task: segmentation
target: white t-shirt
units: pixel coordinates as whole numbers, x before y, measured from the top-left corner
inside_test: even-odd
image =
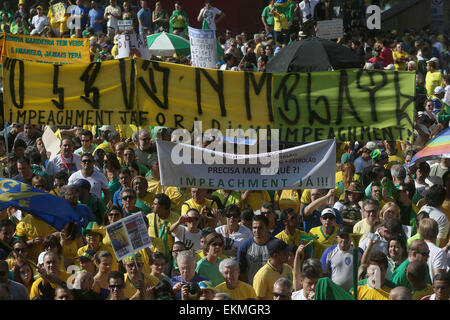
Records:
[[[91,185],[90,193],[95,197],[99,199],[101,199],[102,195],[102,190],[104,190],[108,189],[108,185],[109,183],[106,177],[101,173],[99,173],[95,168],[92,174],[92,175],[88,177],[84,177],[82,174],[81,170],[78,171],[71,175],[68,182],[69,185],[74,184],[79,180],[84,179],[88,181]]]
[[[447,254],[445,251],[429,241],[426,241],[427,244],[430,251],[430,255],[427,262],[429,269],[430,274],[430,278],[433,279],[435,274],[434,273],[433,269],[440,269],[447,270]]]
[[[73,157],[65,158],[63,158],[61,154],[59,154],[52,157],[47,164],[46,169],[47,174],[51,176],[53,176],[57,173],[61,171],[65,171],[69,170],[67,169],[68,167],[70,171],[70,175],[81,169],[81,166],[80,161],[81,157],[77,154],[73,154]]]
[[[429,215],[429,217],[437,222],[439,227],[439,233],[437,237],[442,239],[446,239],[450,226],[449,222],[445,214],[440,210],[436,208],[426,205],[425,205],[420,209],[419,213],[423,211],[427,212]]]
[[[47,17],[43,15],[39,17],[40,16],[36,15],[32,18],[31,24],[35,27],[34,28],[30,33],[30,35],[34,35],[39,33],[43,30],[45,26],[49,24],[49,21]]]
[[[242,243],[253,236],[253,232],[245,226],[239,225],[239,228],[237,232],[229,234],[229,239],[233,240],[232,247],[238,249]],[[226,225],[223,225],[216,228],[215,231],[222,235],[225,239],[226,229]]]
[[[118,21],[119,19],[114,16],[120,16],[121,14],[121,8],[118,6],[114,7],[110,5],[105,8],[105,15],[109,13],[110,14],[111,14],[107,19],[107,27],[113,28],[116,29],[118,28]]]
[[[205,19],[207,23],[211,31],[212,30],[216,30],[215,19],[216,15],[220,15],[223,12],[215,7],[211,7],[208,9],[202,8],[200,12],[201,13],[203,13],[204,11],[203,17],[204,21]]]
[[[450,85],[447,85],[445,88],[446,92],[443,99],[443,102],[447,104],[448,105],[450,105]]]
[[[175,241],[180,241],[184,243],[188,242],[193,243],[193,247],[192,248],[196,251],[201,249],[200,241],[201,235],[201,230],[200,230],[196,233],[192,233],[188,231],[188,228],[182,225],[179,225],[175,231],[171,234],[175,237]]]
[[[311,0],[307,3],[304,1],[300,2],[299,6],[300,8],[301,9],[303,22],[305,22],[309,19],[306,17],[310,14],[313,19],[314,15],[314,9],[317,4],[318,4],[318,0]]]
[[[385,254],[388,255],[388,244],[387,240],[380,236],[378,230],[374,233],[370,233],[370,232],[361,240],[358,247],[364,251],[367,249],[369,241],[371,237],[372,236],[379,240],[372,246],[372,251],[381,251]]]
[[[293,300],[308,300],[304,295],[304,291],[302,288],[301,290],[293,292],[291,298]]]

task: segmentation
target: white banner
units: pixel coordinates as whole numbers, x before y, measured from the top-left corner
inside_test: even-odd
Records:
[[[148,60],[150,59],[150,53],[146,42],[141,35],[131,34],[120,34],[118,38],[118,55],[114,58],[117,59],[132,57],[134,55],[137,57]]]
[[[117,260],[119,261],[126,257],[147,247],[150,247],[152,243],[148,234],[148,230],[147,228],[141,212],[137,212],[110,225],[106,226],[106,230],[111,241],[111,244],[114,250]]]
[[[217,61],[217,52],[215,32],[214,30],[202,30],[189,27],[189,34],[191,54],[192,66],[206,68],[211,68],[215,69]]]
[[[192,146],[186,144],[164,141],[157,139],[157,151],[159,164],[161,184],[166,186],[193,187],[212,189],[251,190],[274,190],[308,188],[329,189],[335,187],[336,145],[335,140],[326,140],[315,142],[292,148],[274,152],[249,155],[236,155]],[[276,160],[275,174],[267,175],[263,173],[267,168],[272,167]]]
[[[333,19],[331,20],[327,20],[317,21],[317,29],[316,36],[325,39],[335,39],[342,38],[343,36],[344,29],[343,28],[343,20],[341,19]]]

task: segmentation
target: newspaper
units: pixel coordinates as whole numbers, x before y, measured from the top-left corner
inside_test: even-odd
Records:
[[[117,260],[121,260],[143,249],[151,246],[152,242],[148,234],[148,230],[144,221],[142,212],[137,212],[114,223],[106,227],[106,229],[116,256]]]

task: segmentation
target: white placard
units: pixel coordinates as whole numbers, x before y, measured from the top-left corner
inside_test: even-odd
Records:
[[[118,38],[118,54],[115,59],[127,58],[134,55],[137,57],[147,60],[150,60],[150,53],[146,43],[142,35],[130,34],[121,34]]]
[[[317,21],[317,29],[316,36],[321,38],[328,39],[335,39],[342,38],[344,29],[343,28],[343,20],[341,19],[332,19],[334,20],[329,20]]]
[[[47,126],[42,136],[43,143],[46,149],[46,151],[51,153],[51,157],[55,156],[56,155],[61,151],[60,147],[61,143],[60,139],[56,136],[52,129],[48,126]]]
[[[192,66],[206,68],[211,68],[215,69],[217,62],[217,50],[216,39],[214,30],[202,30],[189,27],[189,34]]]
[[[335,140],[323,140],[279,151],[252,155],[236,155],[193,146],[185,144],[178,144],[157,139],[157,150],[161,184],[166,186],[193,187],[212,189],[251,190],[274,190],[308,188],[330,189],[335,187],[336,153],[336,145]],[[278,167],[275,174],[263,174],[264,170],[269,167],[268,163],[278,156]],[[196,164],[194,152],[201,151],[200,163]],[[186,161],[179,161],[178,155],[187,155]],[[208,157],[214,159],[214,163],[205,163]]]

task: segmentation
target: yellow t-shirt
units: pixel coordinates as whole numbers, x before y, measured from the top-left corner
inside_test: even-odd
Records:
[[[317,235],[318,237],[314,242],[313,258],[321,259],[321,257],[324,251],[329,247],[337,243],[336,236],[337,236],[338,228],[339,227],[335,226],[332,233],[328,237],[324,234],[322,230],[322,226],[317,226],[319,227],[312,228],[310,231],[311,235]]]
[[[34,281],[31,288],[30,293],[30,300],[37,296],[42,295],[42,292],[38,289],[39,284],[44,280],[40,277]],[[66,282],[71,275],[65,272],[60,272],[60,279]],[[59,286],[57,284],[50,282],[51,287],[54,289],[55,289]]]
[[[296,229],[294,235],[288,235],[285,230],[282,231],[275,236],[277,238],[285,242],[286,244],[291,245],[299,246],[301,243],[300,237],[301,235],[308,236],[313,236],[309,233],[307,233],[303,231]]]
[[[388,155],[388,162],[385,166],[386,169],[390,170],[393,165],[398,164],[403,164],[404,162],[404,153],[402,150],[398,149],[395,155]]]
[[[448,220],[450,221],[450,200],[446,199],[443,203],[441,207],[442,207],[442,212],[446,215]]]
[[[171,251],[174,241],[173,237],[168,230],[171,226],[173,224],[177,222],[179,218],[179,215],[171,211],[167,219],[160,219],[158,215],[154,213],[147,214],[147,218],[149,223],[148,234],[152,241],[152,252],[162,252],[165,256],[169,256],[171,252],[166,252],[165,246],[163,238],[159,238],[159,233],[164,223],[167,223],[167,242],[168,250]],[[156,232],[155,229],[155,219],[156,221]]]
[[[274,31],[280,32],[280,31],[289,29],[289,22],[285,14],[283,13],[279,13],[277,10],[273,11],[274,23]]]
[[[243,207],[244,209],[248,204],[252,209],[254,211],[259,210],[264,203],[272,201],[271,200],[270,196],[267,191],[263,190],[264,191],[254,191],[250,192],[247,198],[247,199],[242,201]]]
[[[419,300],[425,296],[430,295],[434,293],[434,289],[433,289],[432,285],[427,283],[425,288],[417,290],[413,290],[412,295],[412,300]]]
[[[353,233],[358,233],[363,234],[363,235],[360,240],[360,241],[364,239],[364,238],[370,231],[371,226],[367,223],[367,219],[362,219],[362,220],[356,223],[353,227]]]
[[[232,289],[227,288],[226,283],[224,282],[215,287],[218,292],[227,294],[234,300],[239,300],[254,299],[258,298],[253,287],[247,283],[243,282],[244,281],[239,281],[238,285],[235,289],[231,290]]]
[[[130,279],[129,280],[128,273],[124,274],[124,278],[125,282],[124,281],[125,286],[124,291],[124,297],[129,299],[130,298],[135,294],[137,290]],[[144,274],[144,283],[147,285],[154,286],[159,282],[158,278],[149,274]]]
[[[301,196],[297,190],[287,189],[283,190],[279,196],[279,192],[275,192],[275,201],[278,201],[280,210],[284,210],[289,208],[293,208],[295,213],[299,214],[300,212],[300,196]]]
[[[150,181],[151,176],[147,178],[148,186],[147,192],[153,195],[153,198],[152,198],[150,203],[153,203],[154,197],[155,195],[160,193],[164,193],[165,189],[165,187],[161,185],[161,181],[152,179]]]
[[[358,288],[358,300],[389,300],[389,296],[391,289],[384,285],[379,289],[375,289],[370,287],[367,285],[359,285]]]
[[[395,63],[394,62],[395,70],[399,70],[402,71],[406,70],[406,61],[403,61],[399,63]],[[398,53],[400,52],[394,51],[393,52],[393,58],[395,62],[395,59],[400,58],[406,57],[409,55],[404,52]]]
[[[190,197],[191,193],[190,189],[185,189],[184,191],[177,187],[167,187],[165,191],[165,194],[170,198],[171,202],[171,210],[177,213],[181,213],[181,207],[183,203],[187,201]]]
[[[195,202],[193,198],[189,199],[190,200],[185,201],[181,207],[181,215],[185,215],[186,214],[188,210],[193,208],[198,210],[199,214],[200,213],[202,208],[204,207],[208,207],[212,208],[217,209],[217,206],[215,202],[213,204],[213,201],[208,199],[205,199],[203,204],[198,204],[200,203]]]
[[[49,235],[57,231],[56,229],[49,225],[44,221],[31,215],[32,214],[28,214],[16,225],[16,236],[25,238],[27,242],[35,237],[40,236],[44,238]],[[37,259],[40,253],[43,251],[42,244],[29,246],[28,258],[29,258],[35,262],[37,262]]]
[[[434,91],[435,87],[439,86],[443,86],[443,76],[441,72],[437,71],[432,72],[428,71],[426,75],[425,82],[425,86],[427,91],[427,95],[430,97],[434,95]]]
[[[279,272],[268,262],[258,270],[253,279],[253,287],[258,298],[265,300],[273,300],[273,286],[276,281],[281,278],[285,278],[291,281],[293,278],[292,273],[292,269],[288,264],[283,264],[283,268],[281,273]]]

